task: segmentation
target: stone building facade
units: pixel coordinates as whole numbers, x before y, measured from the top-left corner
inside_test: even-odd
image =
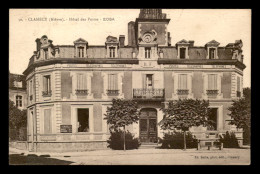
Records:
[[[195,46],[193,41],[181,40],[172,46],[170,32],[166,29],[170,21],[161,9],[141,9],[137,19],[128,23],[128,45],[125,44],[125,36],[119,34],[119,38],[112,36],[107,37],[104,45],[92,45],[82,38],[75,40],[72,45],[56,45],[46,36],[36,39],[36,50],[30,59],[28,67],[24,72],[26,76],[28,100],[28,150],[47,151],[68,151],[83,150],[95,148],[106,148],[106,141],[110,135],[104,115],[113,98],[133,99],[137,101],[141,110],[140,122],[126,127],[129,131],[135,134],[143,142],[155,143],[158,138],[163,136],[163,132],[157,124],[162,120],[163,114],[160,108],[165,102],[181,98],[206,99],[210,100],[210,107],[215,108],[211,118],[216,121],[216,125],[210,129],[203,127],[197,127],[190,130],[200,139],[214,137],[229,130],[235,131],[238,138],[242,143],[242,132],[227,124],[230,119],[227,108],[231,105],[232,100],[242,96],[243,76],[244,68],[242,50],[242,41],[238,40],[221,48],[216,40],[210,41],[203,46]]]
[[[27,100],[26,83],[26,77],[24,75],[20,74],[14,74],[9,72],[9,99],[14,102],[15,106],[20,109],[26,109],[27,107]]]

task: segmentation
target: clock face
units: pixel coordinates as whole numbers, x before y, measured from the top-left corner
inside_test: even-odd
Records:
[[[152,42],[153,37],[149,34],[145,34],[147,35],[144,35],[143,40],[144,42],[148,43]]]

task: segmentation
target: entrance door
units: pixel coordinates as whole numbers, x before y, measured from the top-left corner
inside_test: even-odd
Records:
[[[157,113],[156,109],[148,108],[147,109],[143,109],[141,110],[140,123],[139,121],[140,129],[140,138],[141,142],[145,142],[156,143],[157,141]]]

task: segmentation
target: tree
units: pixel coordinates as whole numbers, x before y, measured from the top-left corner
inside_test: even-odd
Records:
[[[139,119],[140,114],[140,110],[138,108],[137,102],[130,100],[117,99],[113,99],[112,101],[112,105],[111,107],[107,107],[107,113],[105,114],[105,118],[103,118],[107,120],[107,124],[111,125],[110,130],[110,131],[115,130],[122,128],[124,129],[124,151],[125,149],[125,126],[130,125],[137,122]]]
[[[228,109],[230,111],[229,116],[231,116],[231,120],[232,119],[230,123],[231,125],[235,125],[238,128],[243,128],[244,132],[248,136],[245,138],[248,138],[250,137],[251,119],[251,89],[249,88],[244,88],[243,90],[243,94],[244,94],[243,98],[237,99],[239,100],[234,100],[232,104]],[[249,138],[248,140],[246,139],[246,141],[249,141]]]
[[[251,102],[251,88],[246,87],[248,88],[243,88],[243,96],[246,100]]]
[[[161,108],[164,114],[164,118],[163,119],[160,123],[163,130],[172,130],[179,129],[183,131],[184,133],[184,150],[186,150],[186,140],[185,136],[187,130],[188,131],[190,127],[194,126],[198,126],[202,125],[205,126],[209,124],[212,124],[214,122],[208,120],[208,116],[210,112],[209,103],[209,101],[194,99],[178,99],[180,100],[173,101],[169,101],[168,106]]]
[[[14,104],[14,102],[9,99],[9,128],[11,129],[15,129],[13,130],[19,131],[20,128],[25,127],[26,127],[27,123],[27,111],[25,110],[21,110],[17,108]]]

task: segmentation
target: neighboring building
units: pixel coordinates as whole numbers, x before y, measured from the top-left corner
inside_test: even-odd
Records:
[[[26,77],[23,75],[17,74],[13,74],[9,72],[9,99],[14,102],[14,103],[18,108],[22,110],[23,109],[27,109],[27,101],[26,84]]]
[[[139,17],[136,21],[128,23],[128,45],[125,45],[125,36],[120,34],[119,39],[110,35],[104,41],[106,45],[89,45],[87,41],[81,38],[77,39],[73,45],[53,45],[52,41],[46,35],[36,40],[36,50],[30,59],[28,67],[24,72],[26,76],[28,95],[28,136],[29,150],[46,151],[63,151],[84,150],[94,148],[106,148],[106,141],[110,135],[104,115],[113,98],[133,99],[138,101],[141,111],[141,117],[139,123],[128,126],[127,129],[141,139],[142,142],[156,142],[157,138],[163,136],[163,132],[157,124],[164,117],[160,108],[167,101],[182,98],[209,99],[210,105],[216,111],[209,117],[217,123],[211,128],[199,127],[190,129],[198,138],[214,137],[218,134],[224,133],[228,130],[234,130],[242,144],[242,132],[229,125],[228,107],[232,104],[232,100],[242,96],[243,76],[244,69],[241,40],[223,47],[219,47],[219,43],[213,40],[202,46],[194,46],[194,41],[182,40],[171,46],[171,38],[167,28],[170,21],[160,9],[141,9]]]

